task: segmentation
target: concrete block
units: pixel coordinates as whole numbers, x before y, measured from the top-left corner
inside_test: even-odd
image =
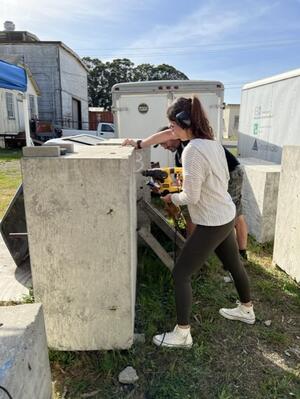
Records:
[[[59,139],[53,139],[49,140],[42,145],[45,146],[58,146],[61,148],[65,148],[67,153],[73,153],[74,151],[74,143],[63,140],[58,138]]]
[[[150,156],[151,155],[150,148],[139,150],[134,151],[135,158],[136,162],[135,171],[136,179],[137,197],[137,201],[142,199],[146,201],[150,202],[151,198],[151,191],[147,184],[148,179],[141,174],[142,171],[151,167]],[[145,227],[149,230],[150,228],[150,221],[148,217],[141,207],[138,207],[137,211],[138,223],[138,228]],[[101,146],[113,146],[118,148],[122,148],[122,144],[124,139],[117,138],[115,139],[108,139],[101,142],[96,145]]]
[[[27,304],[24,305],[0,307],[0,385],[4,387],[10,394],[13,399],[50,399],[52,390],[49,360],[43,314],[41,304]],[[8,398],[7,394],[0,390],[0,398]]]
[[[33,284],[35,298],[43,304],[47,336],[49,346],[61,350],[94,350],[119,348],[124,349],[132,346],[134,331],[136,271],[137,258],[136,249],[137,240],[135,158],[133,149],[129,147],[116,148],[109,146],[76,146],[76,153],[57,158],[23,158],[21,162]]]
[[[60,155],[60,147],[58,146],[34,146],[30,147],[23,147],[23,156],[26,157],[59,157]]]
[[[243,211],[249,228],[249,232],[258,242],[262,243],[274,240],[278,191],[280,172],[280,165],[254,158],[241,158],[239,159],[244,171],[244,176],[242,192],[242,197]]]
[[[300,146],[283,146],[282,169],[280,179],[277,211],[275,235],[273,258],[273,262],[285,271],[299,283],[300,281],[300,195]]]
[[[150,148],[145,148],[147,149],[137,150],[135,152],[136,166],[135,171],[136,175],[137,195],[137,199],[143,198],[148,201],[150,200],[150,189],[146,185],[147,179],[141,173],[142,171],[151,167],[150,156]],[[123,143],[124,139],[117,138],[115,139],[108,139],[96,145],[114,146],[121,147],[122,143]]]

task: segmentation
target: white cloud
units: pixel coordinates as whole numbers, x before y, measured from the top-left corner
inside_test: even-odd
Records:
[[[90,18],[99,18],[99,24],[104,21],[108,21],[115,22],[121,19],[126,10],[139,9],[139,0],[124,0],[120,1],[114,0],[51,0],[1,0],[0,7],[0,14],[3,18],[3,22],[6,20],[12,20],[16,25],[16,29],[23,30],[24,29],[34,31],[34,24],[42,24],[49,29],[49,24],[59,24],[72,21],[75,25],[83,20]]]
[[[239,37],[230,40],[231,44],[226,43],[226,36],[237,34],[240,27],[245,27],[254,19],[267,14],[272,8],[278,6],[277,2],[271,5],[267,4],[257,4],[251,9],[250,2],[240,3],[233,7],[226,6],[226,3],[218,1],[210,1],[204,6],[200,7],[192,13],[184,17],[177,23],[169,22],[163,25],[157,25],[131,44],[125,51],[134,59],[135,50],[139,61],[141,53],[146,57],[148,53],[150,59],[161,59],[161,56],[170,56],[182,53],[197,52],[195,46],[199,46],[199,51],[203,49],[214,51],[219,49],[243,47],[245,44],[239,42]],[[250,47],[251,43],[245,45]]]
[[[3,24],[7,19],[14,22],[17,30],[22,30],[31,32],[36,35],[42,40],[52,40],[62,41],[75,50],[85,48],[93,48],[110,47],[110,42],[111,28],[119,26],[131,16],[139,13],[142,6],[141,0],[0,0],[0,30],[2,30]],[[151,7],[153,0],[149,0],[145,8]],[[82,54],[87,55],[88,51]]]

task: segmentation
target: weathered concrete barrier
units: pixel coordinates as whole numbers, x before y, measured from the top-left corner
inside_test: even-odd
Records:
[[[146,185],[148,178],[144,177],[140,172],[151,167],[150,156],[150,148],[145,148],[134,152],[135,157],[136,161],[135,170],[136,181],[137,195],[137,201],[140,201],[142,199],[149,202],[151,198],[151,192],[150,188]],[[150,221],[149,219],[141,207],[137,207],[137,216],[138,228],[142,227],[150,229]],[[124,139],[117,138],[115,139],[110,139],[104,140],[97,145],[101,145],[99,146],[105,145],[103,146],[111,145],[115,146],[120,147]]]
[[[273,262],[286,272],[298,282],[300,282],[300,194],[300,146],[284,146],[283,150],[282,165],[282,169],[280,178],[275,236],[273,258]]]
[[[9,306],[4,306],[0,307],[0,386],[6,389],[13,399],[50,399],[52,391],[50,369],[43,313],[41,304],[25,304],[27,305]],[[0,389],[0,398],[8,398],[4,390]]]
[[[128,348],[132,345],[134,330],[136,271],[137,258],[136,247],[137,237],[135,157],[133,147],[99,146],[75,146],[75,153],[55,158],[43,157],[23,158],[21,163],[23,177],[25,205],[34,292],[36,300],[43,302],[47,337],[49,346],[61,350],[97,350],[101,349]]]
[[[281,166],[277,164],[272,163],[258,159],[252,158],[239,158],[240,162],[243,167],[244,173],[244,177],[242,193],[242,197],[243,211],[249,228],[249,232],[258,242],[262,243],[274,240],[276,216],[277,202],[280,172]]]

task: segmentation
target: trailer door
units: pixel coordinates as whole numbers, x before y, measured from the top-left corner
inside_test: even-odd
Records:
[[[140,138],[142,139],[158,131],[160,128],[169,124],[166,114],[167,108],[170,102],[167,93],[157,94],[153,94],[121,94],[119,98],[116,101],[116,108],[114,112],[118,137],[125,138]],[[151,161],[155,162],[159,162],[161,167],[170,166],[174,166],[174,154],[167,150],[165,150],[161,146],[151,149]]]

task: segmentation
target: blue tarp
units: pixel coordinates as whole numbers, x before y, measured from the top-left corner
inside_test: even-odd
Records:
[[[0,88],[4,88],[26,92],[27,88],[27,77],[25,69],[21,67],[6,62],[0,59]]]

